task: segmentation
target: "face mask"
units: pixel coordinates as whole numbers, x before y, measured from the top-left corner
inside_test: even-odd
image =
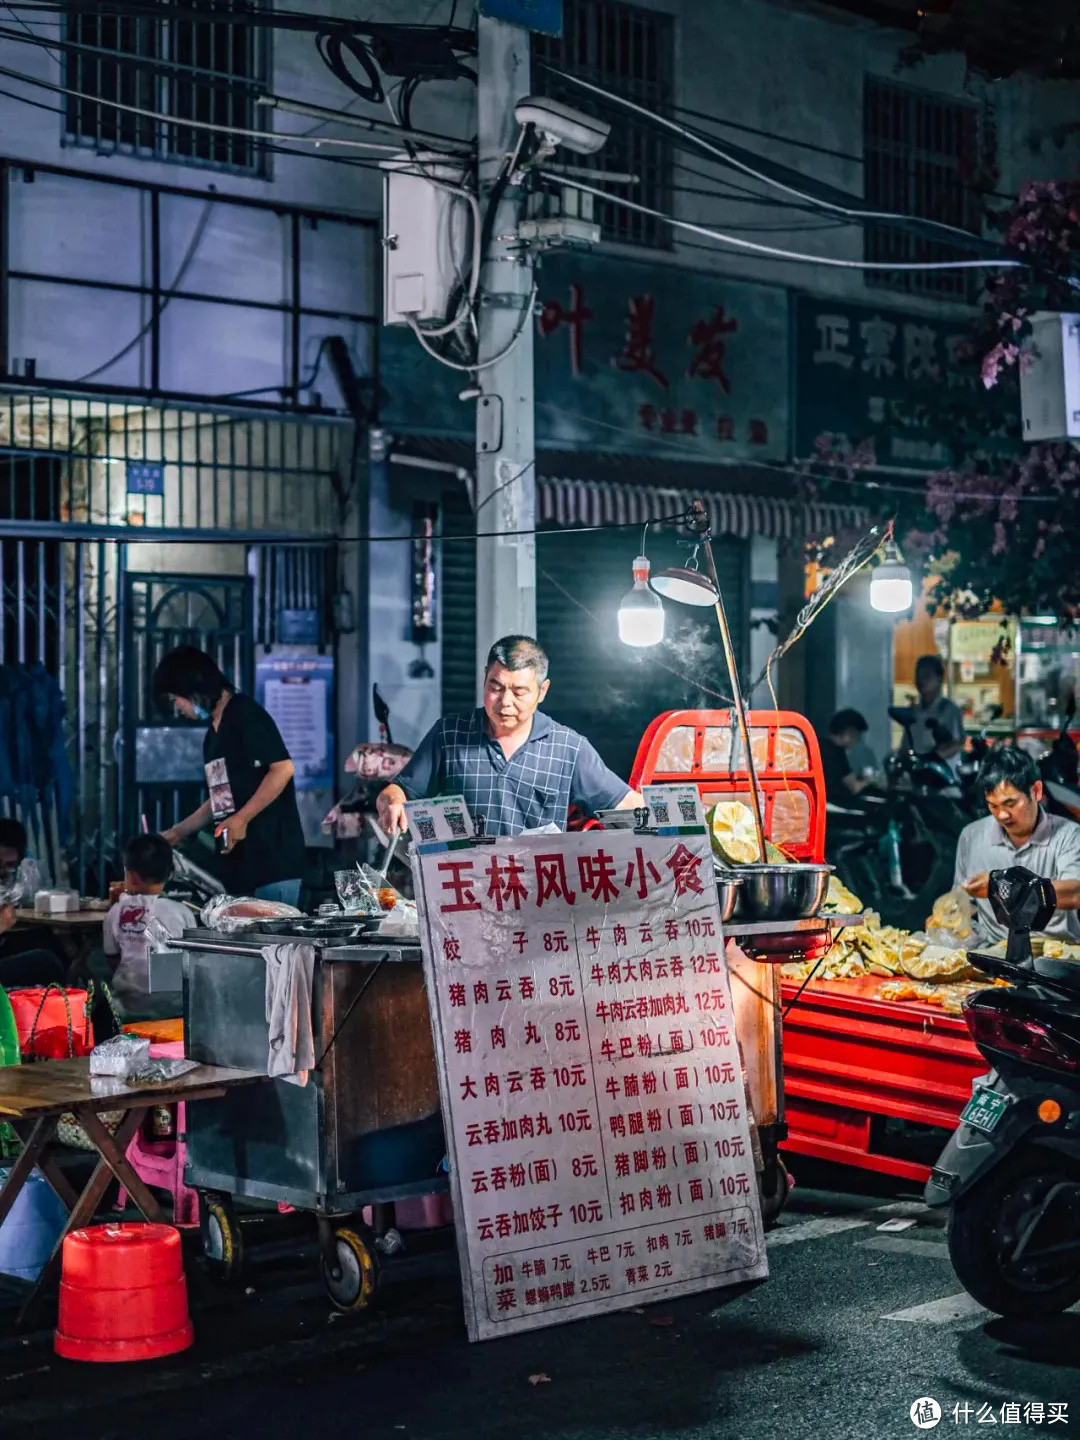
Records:
[[[197,720],[202,721],[207,721],[211,718],[210,713],[200,705],[193,701],[190,702],[193,717]],[[179,718],[185,718],[176,705],[174,703],[174,714]]]

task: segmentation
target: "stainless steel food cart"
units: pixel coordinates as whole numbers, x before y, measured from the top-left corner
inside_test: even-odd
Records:
[[[377,1228],[396,1200],[446,1191],[444,1145],[433,1043],[418,942],[365,936],[347,940],[303,936],[316,950],[312,996],[315,1065],[305,1086],[281,1079],[195,1107],[186,1119],[187,1183],[199,1191],[204,1250],[222,1274],[236,1273],[242,1260],[242,1210],[253,1202],[311,1212],[318,1222],[324,1283],[338,1309],[360,1309],[375,1290],[380,1260],[374,1231],[359,1218],[366,1206],[374,1207]],[[266,1071],[269,1046],[263,948],[291,938],[276,926],[274,931],[247,931],[230,936],[190,930],[182,940],[186,1056],[204,1063]]]

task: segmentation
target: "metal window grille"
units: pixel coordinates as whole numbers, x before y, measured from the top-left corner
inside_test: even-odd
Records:
[[[865,200],[876,208],[936,220],[976,232],[980,230],[980,204],[972,185],[979,154],[979,113],[977,108],[889,82],[867,78],[864,93]],[[891,226],[868,224],[865,229],[865,259],[876,262],[936,262],[964,258],[966,251]],[[867,271],[867,284],[915,293],[969,300],[975,296],[974,272],[956,271],[916,272]]]
[[[628,97],[655,113],[668,113],[674,99],[674,18],[613,0],[564,0],[563,34],[559,37],[534,36],[534,58]],[[573,157],[575,163],[603,173],[625,173],[639,177],[635,185],[610,187],[645,206],[670,213],[672,205],[673,146],[669,138],[623,119],[613,129],[605,148],[595,157]],[[661,221],[605,202],[595,204],[595,217],[609,239],[652,248],[671,248],[671,227]],[[535,81],[537,88],[584,111],[602,113],[589,97],[546,70],[540,70]]]
[[[117,150],[227,169],[266,174],[268,157],[264,145],[248,136],[195,128],[118,110],[110,101],[175,117],[244,130],[261,129],[263,113],[254,101],[265,88],[269,66],[269,32],[238,18],[258,11],[255,0],[188,0],[187,8],[206,12],[206,20],[171,19],[167,0],[159,0],[161,18],[77,11],[67,17],[66,82],[71,89],[91,99],[69,96],[66,108],[66,130],[69,140],[105,151]]]

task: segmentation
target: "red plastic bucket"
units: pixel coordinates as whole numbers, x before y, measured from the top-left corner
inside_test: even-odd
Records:
[[[64,1241],[58,1324],[53,1344],[57,1354],[68,1359],[98,1362],[120,1362],[151,1359],[183,1351],[193,1343],[193,1328],[189,1316],[179,1232],[172,1226],[134,1223],[101,1225],[74,1231]]]

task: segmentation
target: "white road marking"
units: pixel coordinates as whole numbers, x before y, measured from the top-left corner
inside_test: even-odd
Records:
[[[874,1207],[874,1214],[888,1217],[913,1218],[921,1224],[943,1223],[947,1212],[943,1210],[932,1210],[921,1201],[897,1201]]]
[[[885,1315],[884,1319],[889,1320],[937,1325],[951,1324],[961,1320],[969,1320],[974,1325],[989,1317],[989,1313],[965,1291]]]
[[[871,1224],[871,1220],[847,1217],[821,1217],[773,1230],[766,1234],[766,1245],[771,1248],[780,1245],[785,1245],[807,1240],[822,1238],[856,1228],[863,1228]]]
[[[856,1248],[871,1249],[896,1254],[907,1254],[930,1259],[943,1259],[947,1261],[949,1257],[948,1246],[942,1241],[936,1241],[901,1238],[894,1238],[887,1236],[874,1237],[858,1242]]]

